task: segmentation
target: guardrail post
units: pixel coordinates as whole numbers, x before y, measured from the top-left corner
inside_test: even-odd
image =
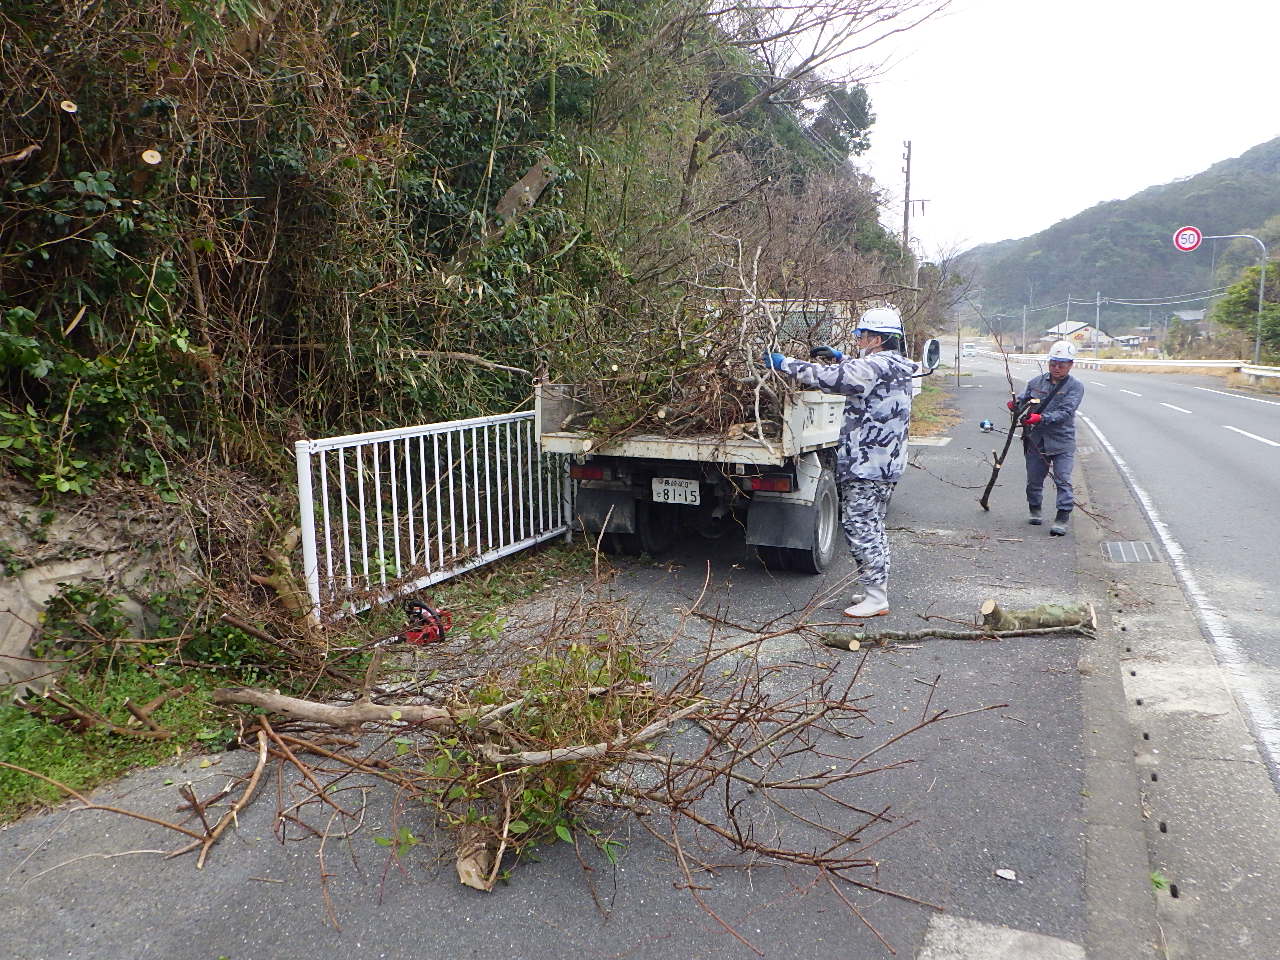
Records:
[[[295,457],[297,466],[298,492],[303,555],[303,575],[312,604],[312,612],[318,620],[320,613],[320,594],[317,549],[315,530],[315,513],[310,458],[310,441],[300,440],[295,443]]]

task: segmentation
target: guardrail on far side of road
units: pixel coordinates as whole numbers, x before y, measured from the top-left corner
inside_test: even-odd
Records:
[[[1256,381],[1260,379],[1280,380],[1280,367],[1254,365],[1239,360],[1168,360],[1145,358],[1077,358],[1074,365],[1081,369],[1106,369],[1110,367],[1148,367],[1156,369],[1202,368],[1215,368],[1238,372]],[[1047,354],[1003,354],[993,351],[979,351],[978,355],[996,359],[1007,358],[1010,363],[1034,363],[1043,364],[1047,362]]]

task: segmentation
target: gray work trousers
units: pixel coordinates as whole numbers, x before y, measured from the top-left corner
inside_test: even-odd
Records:
[[[1072,478],[1075,452],[1074,447],[1064,452],[1053,454],[1046,454],[1032,443],[1024,442],[1027,481],[1026,494],[1029,509],[1040,509],[1042,505],[1044,481],[1051,472],[1056,488],[1056,510],[1061,511],[1071,511],[1074,505]]]

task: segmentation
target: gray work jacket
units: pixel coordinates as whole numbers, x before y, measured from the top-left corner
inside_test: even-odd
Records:
[[[1039,398],[1042,403],[1029,412],[1039,412],[1043,420],[1035,426],[1024,427],[1024,438],[1043,453],[1053,455],[1075,451],[1075,415],[1085,393],[1082,382],[1069,374],[1048,404],[1044,405],[1044,400],[1055,387],[1047,372],[1031,379],[1020,396],[1019,402],[1031,397]]]

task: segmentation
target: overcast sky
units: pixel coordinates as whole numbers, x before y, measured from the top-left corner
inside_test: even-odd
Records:
[[[872,173],[892,199],[883,219],[897,232],[902,228],[903,140],[913,141],[911,197],[927,200],[923,212],[914,204],[911,229],[930,256],[983,243],[1030,235],[1097,203],[1127,197],[1148,186],[1187,176],[1280,135],[1280,110],[1277,106],[1280,50],[1280,0],[955,0],[943,15],[876,48],[888,61],[881,75],[867,82],[873,108],[872,149],[855,162]]]

